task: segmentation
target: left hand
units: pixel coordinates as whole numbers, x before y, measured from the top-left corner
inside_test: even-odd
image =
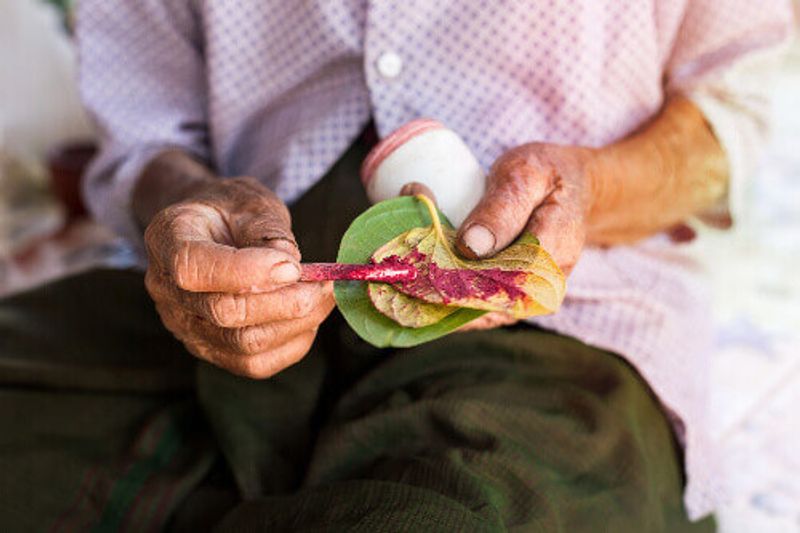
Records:
[[[496,160],[488,176],[486,190],[480,202],[465,220],[458,231],[457,244],[460,253],[469,259],[480,259],[493,256],[509,245],[524,231],[532,232],[567,276],[578,260],[586,239],[588,214],[592,203],[592,184],[586,167],[594,150],[586,148],[539,143],[529,143],[509,150]],[[489,313],[463,327],[462,330],[490,329],[515,323],[515,319],[501,313]],[[407,186],[400,194],[429,193],[424,186],[415,183]]]
[[[199,183],[185,198],[159,211],[152,219],[144,233],[149,260],[145,283],[163,323],[186,347],[191,354],[235,374],[254,379],[265,379],[298,362],[310,351],[320,325],[332,310],[334,302],[331,282],[300,282],[300,253],[292,233],[289,210],[275,194],[254,178],[240,177],[224,179],[209,179]]]

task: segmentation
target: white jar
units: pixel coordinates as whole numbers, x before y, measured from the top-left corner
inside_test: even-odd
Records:
[[[370,200],[374,203],[398,196],[402,187],[409,182],[418,182],[427,186],[434,193],[439,208],[457,228],[477,204],[485,190],[486,175],[474,155],[463,140],[454,132],[437,121],[430,119],[418,119],[410,122],[391,133],[372,149],[361,167],[361,177]]]

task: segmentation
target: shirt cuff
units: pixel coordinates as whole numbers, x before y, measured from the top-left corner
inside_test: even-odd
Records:
[[[772,80],[777,75],[788,47],[788,42],[749,54],[725,69],[724,73],[709,81],[694,86],[686,95],[703,113],[727,158],[729,173],[729,184],[727,197],[717,206],[698,218],[718,221],[723,218],[740,218],[745,208],[745,200],[762,152],[768,137]]]

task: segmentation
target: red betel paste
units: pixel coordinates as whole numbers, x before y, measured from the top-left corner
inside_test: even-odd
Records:
[[[366,281],[393,283],[415,279],[417,275],[417,268],[409,263],[385,264],[350,264],[328,263],[308,263],[302,265],[301,280],[308,281],[343,280]]]
[[[417,269],[418,275],[414,280],[393,283],[394,287],[399,291],[410,296],[422,299],[432,293],[439,293],[445,306],[453,301],[473,298],[486,301],[499,293],[504,293],[511,300],[523,299],[527,295],[517,285],[524,280],[526,273],[522,271],[510,271],[497,268],[479,269],[459,269],[441,268],[437,265],[428,261],[427,255],[415,250],[403,258],[393,255],[380,261],[378,265],[394,265],[399,268],[404,265],[411,265]]]

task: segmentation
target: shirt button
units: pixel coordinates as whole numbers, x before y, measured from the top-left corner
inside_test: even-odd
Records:
[[[379,56],[377,63],[377,70],[384,78],[395,78],[401,73],[403,66],[402,58],[396,52],[386,52]]]

